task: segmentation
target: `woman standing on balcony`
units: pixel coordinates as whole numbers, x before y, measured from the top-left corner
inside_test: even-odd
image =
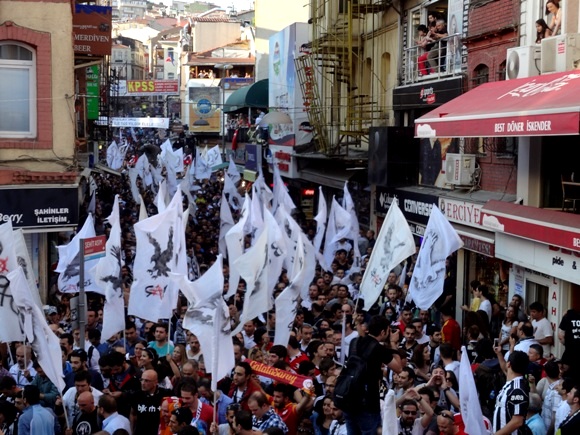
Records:
[[[552,14],[551,22],[549,28],[553,36],[559,35],[561,31],[561,9],[559,5],[559,0],[547,0],[546,6],[547,14]]]
[[[542,39],[543,39],[552,35],[552,33],[544,19],[540,19],[536,21],[536,23],[537,37],[535,43],[537,44],[541,44]]]
[[[417,29],[418,33],[418,39],[415,41],[418,47],[418,63],[419,75],[422,76],[427,75],[428,73],[426,65],[428,53],[433,46],[433,40],[427,36],[428,32],[427,26],[423,25],[419,25]]]

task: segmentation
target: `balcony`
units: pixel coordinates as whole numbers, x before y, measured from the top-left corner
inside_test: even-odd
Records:
[[[425,52],[423,48],[419,46],[413,46],[404,50],[403,69],[403,78],[404,84],[410,84],[424,81],[428,81],[460,75],[465,66],[462,62],[461,50],[462,51],[461,35],[457,33],[442,39],[436,42],[429,52]],[[429,65],[430,61],[433,65],[432,69]],[[430,60],[426,59],[430,54]]]

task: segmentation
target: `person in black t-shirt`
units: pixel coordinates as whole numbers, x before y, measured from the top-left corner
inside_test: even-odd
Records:
[[[562,357],[562,360],[567,361],[578,361],[580,358],[580,312],[571,309],[566,312],[559,325],[558,336],[560,341],[565,347],[565,351]],[[569,374],[578,382],[580,380],[580,371],[576,370]]]
[[[157,435],[160,421],[160,416],[161,404],[164,397],[173,396],[172,391],[158,387],[158,376],[155,370],[147,370],[143,372],[141,379],[141,390],[127,394],[131,407],[131,412],[130,417],[133,433],[141,435]]]
[[[98,414],[97,409],[94,403],[94,398],[91,392],[84,392],[79,395],[77,402],[81,412],[77,416],[72,424],[72,428],[67,428],[64,435],[90,435],[101,430],[101,426],[98,420]]]
[[[561,435],[575,435],[580,433],[580,391],[577,387],[573,387],[567,394],[567,402],[570,407],[570,412],[560,425],[556,433],[558,433]]]
[[[387,364],[389,368],[397,373],[401,371],[401,361],[397,351],[397,343],[390,343],[390,323],[384,316],[373,316],[370,321],[368,327],[368,335],[355,338],[351,343],[349,349],[349,355],[364,355],[366,349],[373,345],[373,341],[378,341],[380,345],[375,345],[367,361],[366,395],[360,399],[365,402],[360,411],[345,413],[348,435],[357,435],[363,433],[376,433],[377,429],[381,425],[379,384],[382,377],[382,365]],[[384,347],[383,342],[388,343]]]

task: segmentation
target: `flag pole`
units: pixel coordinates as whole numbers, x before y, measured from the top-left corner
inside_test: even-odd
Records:
[[[220,332],[220,325],[218,313],[220,308],[219,304],[217,309],[216,307],[215,313],[213,317],[214,335],[213,333],[212,348],[211,350],[212,354],[212,364],[211,371],[212,369],[211,387],[214,393],[214,406],[213,421],[218,425],[217,418],[217,386],[218,378],[217,380],[218,364],[218,335]]]
[[[346,313],[345,315],[343,311],[342,323],[341,342],[341,349],[339,361],[341,365],[344,365],[345,357],[345,340],[346,320]]]

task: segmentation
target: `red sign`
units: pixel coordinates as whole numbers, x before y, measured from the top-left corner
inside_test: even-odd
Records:
[[[570,213],[508,203],[491,199],[483,208],[481,212],[481,222],[484,227],[500,232],[558,247],[573,251],[580,251],[580,216]]]
[[[75,4],[75,12],[73,16],[73,37],[74,41],[73,45],[75,54],[87,54],[101,56],[110,55],[112,44],[111,38],[112,22],[112,7]]]
[[[417,137],[488,137],[574,135],[579,135],[580,116],[577,97],[580,92],[580,75],[575,70],[563,73],[549,74],[535,77],[494,82],[484,84],[462,95],[415,120]]]
[[[84,249],[83,254],[84,252],[85,257],[90,256],[94,258],[97,258],[101,256],[104,256],[106,248],[106,236],[102,235],[103,236],[99,236],[83,239],[83,245]]]
[[[279,369],[251,360],[246,360],[250,365],[253,371],[258,374],[272,379],[278,382],[291,385],[295,387],[308,390],[313,384],[312,378],[292,373]]]
[[[171,95],[179,93],[178,80],[127,80],[127,95]]]

